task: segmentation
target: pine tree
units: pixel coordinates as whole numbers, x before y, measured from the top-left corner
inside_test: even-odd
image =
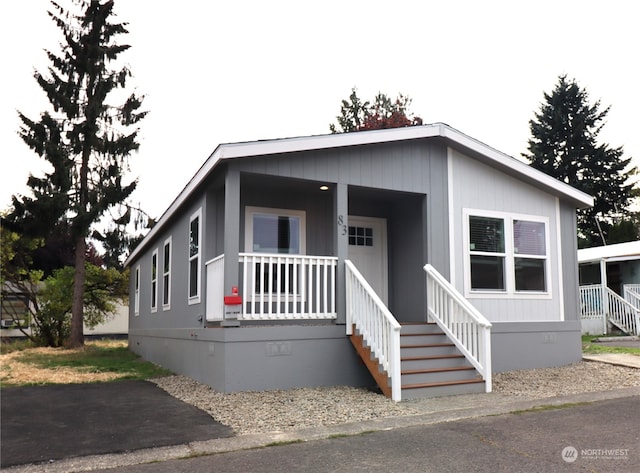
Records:
[[[33,120],[18,111],[21,124],[19,135],[28,146],[51,165],[52,169],[41,178],[30,175],[27,183],[33,193],[33,197],[13,196],[12,220],[19,224],[24,235],[35,236],[49,235],[54,232],[70,235],[74,253],[74,268],[71,330],[68,345],[74,347],[83,345],[83,308],[87,240],[94,224],[128,198],[136,187],[136,181],[123,183],[123,175],[128,169],[128,156],[139,147],[137,123],[147,114],[140,110],[143,98],[133,93],[119,101],[118,89],[124,89],[132,73],[117,60],[130,46],[116,44],[116,37],[127,33],[127,24],[112,22],[114,1],[76,0],[78,11],[67,10],[52,1],[52,11],[47,12],[62,34],[61,53],[45,50],[50,64],[46,75],[36,72],[34,77],[47,96],[52,110],[44,111],[38,120]]]
[[[636,172],[636,168],[629,168],[631,158],[625,158],[623,148],[611,148],[606,144],[599,144],[598,139],[610,107],[601,110],[600,101],[590,104],[587,91],[579,87],[575,80],[570,80],[564,75],[559,77],[557,84],[550,94],[544,92],[544,100],[534,118],[529,123],[532,137],[528,141],[528,153],[522,154],[532,166],[594,197],[594,207],[577,211],[579,241],[581,246],[596,246],[606,239],[607,230],[620,219],[628,215],[628,209],[634,196],[634,184],[629,181]]]

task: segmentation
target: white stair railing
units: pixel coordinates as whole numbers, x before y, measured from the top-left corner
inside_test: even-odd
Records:
[[[640,335],[640,310],[612,290],[607,287],[608,307],[608,319],[615,325],[624,331],[631,335]]]
[[[625,284],[625,298],[623,298],[614,291],[599,284],[588,285],[580,286],[580,299],[581,319],[586,320],[602,319],[604,334],[607,330],[607,320],[622,330],[633,335],[640,335],[640,300],[638,302],[639,306],[636,306],[636,301],[635,297],[640,296],[635,292],[632,284],[629,289]]]
[[[355,325],[357,331],[387,374],[391,381],[392,401],[401,401],[400,325],[379,297],[350,260],[345,260],[346,289],[346,329],[347,335],[352,335],[352,327]]]
[[[628,301],[631,304],[638,309],[640,309],[640,284],[625,284],[623,287],[624,299]]]
[[[491,392],[492,388],[491,347],[491,323],[455,289],[453,285],[448,281],[428,263],[424,268],[427,275],[427,286],[428,316],[433,319],[464,355],[469,362],[474,366],[485,381],[485,392]]]

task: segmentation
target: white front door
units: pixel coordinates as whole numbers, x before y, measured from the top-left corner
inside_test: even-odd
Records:
[[[349,216],[348,225],[349,248],[348,253],[349,258],[385,304],[388,304],[388,281],[387,258],[387,242],[386,219],[369,217]]]

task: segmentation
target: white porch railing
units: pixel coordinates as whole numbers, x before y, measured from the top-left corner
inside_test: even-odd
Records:
[[[626,300],[609,288],[604,288],[599,284],[580,286],[581,319],[588,320],[602,320],[604,333],[606,333],[606,321],[608,320],[615,325],[629,334],[640,335],[640,310],[634,304],[634,299],[630,298]],[[627,295],[627,289],[625,286],[625,295]]]
[[[623,287],[624,299],[628,301],[631,304],[638,309],[640,309],[640,284],[625,284]]]
[[[206,271],[206,321],[222,321],[224,317],[224,253],[205,263]]]
[[[435,321],[476,369],[485,381],[485,392],[491,392],[492,388],[491,347],[491,323],[473,306],[439,273],[428,263],[424,268],[427,275],[427,286],[428,316]]]
[[[602,291],[602,285],[598,284],[591,285],[580,286],[579,290],[580,292],[580,297],[581,319],[589,320],[590,319],[601,319],[605,314],[604,308],[605,306],[603,302],[604,298]]]
[[[337,317],[336,304],[336,274],[337,258],[321,256],[245,253],[240,253],[243,305],[241,320],[286,320],[309,319],[333,319]]]
[[[240,320],[290,320],[313,319],[335,319],[337,315],[336,306],[336,275],[337,257],[245,253],[239,253],[239,261],[241,270],[242,286],[240,295],[244,298]],[[222,321],[224,317],[224,254],[206,262],[206,321]]]
[[[379,297],[350,260],[345,260],[346,291],[346,335],[352,335],[352,329],[355,324],[356,329],[391,380],[392,401],[401,401],[400,325]]]

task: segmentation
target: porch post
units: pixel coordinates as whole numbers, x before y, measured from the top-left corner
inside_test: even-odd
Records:
[[[603,334],[607,335],[607,322],[609,314],[609,301],[607,287],[608,287],[607,276],[607,266],[606,261],[604,258],[600,260],[601,286],[601,297],[603,321]]]
[[[240,220],[240,176],[238,170],[230,166],[227,170],[225,181],[224,222],[224,283],[223,294],[230,294],[233,286],[239,287],[239,254],[240,250],[239,246]],[[238,325],[237,320],[229,321],[222,321],[222,325]]]
[[[336,225],[334,236],[334,246],[338,260],[336,271],[336,305],[337,315],[336,324],[346,324],[346,283],[344,262],[348,257],[348,186],[343,183],[337,183],[334,196],[334,221]]]

